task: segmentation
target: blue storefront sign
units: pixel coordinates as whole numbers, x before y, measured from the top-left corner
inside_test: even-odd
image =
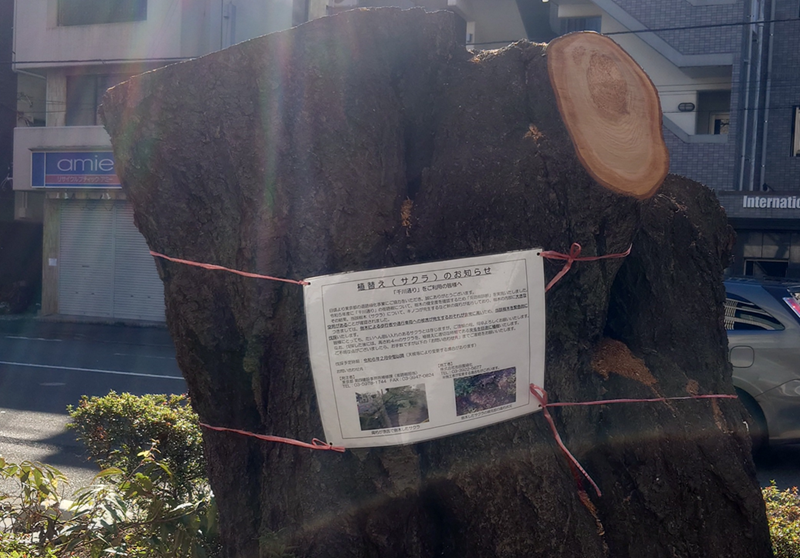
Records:
[[[89,151],[57,152],[32,152],[32,187],[51,188],[121,188],[120,182],[115,171],[113,152],[109,151]]]

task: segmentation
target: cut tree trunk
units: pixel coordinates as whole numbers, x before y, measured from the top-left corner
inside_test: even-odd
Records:
[[[136,223],[153,250],[171,256],[292,279],[539,247],[566,252],[577,241],[587,256],[623,252],[633,243],[630,258],[577,263],[547,295],[546,387],[553,402],[699,393],[733,393],[722,321],[722,272],[732,234],[713,195],[699,184],[672,175],[659,193],[646,202],[610,191],[592,178],[576,155],[548,78],[546,47],[522,41],[499,51],[470,53],[461,46],[453,13],[387,9],[347,12],[136,77],[106,94],[102,110],[125,193],[134,205]],[[322,453],[221,432],[203,431],[210,479],[218,503],[226,557],[274,556],[285,547],[298,557],[498,556],[765,557],[771,554],[765,515],[737,400],[717,400],[562,408],[552,412],[563,437],[605,491],[601,498],[580,489],[540,412],[470,432],[413,445]],[[323,436],[309,361],[301,287],[156,260],[165,288],[168,323],[195,409],[204,423],[305,440]],[[562,264],[544,264],[549,278]]]
[[[669,155],[663,139],[660,103],[656,89],[644,71],[612,40],[593,32],[570,33],[552,41],[547,48],[547,67],[559,110],[575,147],[578,158],[593,178],[607,188],[642,199],[651,197],[662,183],[669,169]]]

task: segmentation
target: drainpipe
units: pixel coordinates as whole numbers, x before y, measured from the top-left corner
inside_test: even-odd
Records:
[[[758,26],[758,56],[756,68],[756,77],[754,81],[756,86],[753,108],[753,122],[752,139],[750,163],[749,183],[748,190],[754,190],[755,173],[757,152],[759,125],[760,99],[762,75],[763,46],[764,32],[764,0],[760,0],[758,17],[759,21]]]
[[[751,57],[752,59],[752,33],[755,26],[751,23],[747,31],[747,55],[744,62],[747,69],[744,75],[745,94],[741,112],[742,114],[742,134],[740,162],[739,169],[738,190],[743,191],[747,140],[748,127],[747,108],[749,103],[750,81],[752,70]],[[751,4],[751,11],[750,18],[752,22],[755,12],[755,0]]]
[[[765,103],[762,136],[760,181],[762,184],[766,182],[766,168],[767,146],[770,104],[773,54],[774,32],[777,0],[771,0],[770,29],[769,34],[767,76],[766,82]]]

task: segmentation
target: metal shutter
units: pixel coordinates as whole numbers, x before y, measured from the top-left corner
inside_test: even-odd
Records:
[[[132,206],[124,201],[115,205],[114,250],[114,292],[113,301],[115,318],[154,321],[165,321],[164,288],[157,272],[153,257],[149,253],[149,249],[144,238],[134,226]]]
[[[59,284],[58,288],[59,310],[60,314],[105,317],[112,317],[113,313],[114,240],[112,233],[114,218],[114,207],[112,202],[91,201],[72,201],[61,204],[59,264]]]

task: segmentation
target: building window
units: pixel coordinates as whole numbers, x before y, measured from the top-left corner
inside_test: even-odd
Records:
[[[786,278],[788,269],[788,260],[762,259],[745,259],[745,275],[761,278]]]
[[[800,106],[794,106],[793,109],[792,141],[792,146],[791,155],[796,157],[800,156]]]
[[[731,94],[730,90],[723,91],[698,91],[697,122],[696,130],[698,134],[724,135],[729,134]]]
[[[18,74],[17,79],[17,126],[21,127],[36,126],[45,126],[46,122],[46,81],[37,77],[26,74]]]
[[[100,124],[97,111],[106,90],[128,78],[130,76],[118,74],[108,75],[82,75],[68,76],[67,81],[65,125],[70,126],[92,126]]]
[[[136,21],[146,20],[147,0],[58,0],[58,25],[63,26],[97,24]]]
[[[601,22],[602,18],[599,16],[594,16],[592,17],[582,17],[560,18],[560,34],[564,34],[579,31],[592,31],[601,32]]]
[[[730,117],[730,113],[724,112],[726,113],[712,113],[709,117],[709,129],[708,133],[714,135],[727,134],[729,133]]]

